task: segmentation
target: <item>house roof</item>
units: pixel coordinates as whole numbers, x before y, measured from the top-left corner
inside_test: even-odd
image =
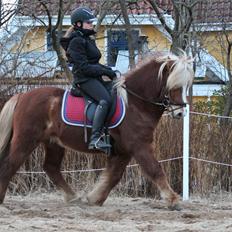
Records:
[[[217,62],[216,58],[211,55],[210,54],[206,49],[200,49],[198,55],[197,57],[196,55],[196,68],[195,77],[200,78],[208,77],[211,81],[214,81],[224,83],[228,81],[229,80],[228,73],[227,69],[218,61]]]
[[[209,0],[207,1],[199,1],[199,3],[194,6],[193,10],[193,14],[195,22],[202,23],[211,23],[232,22],[232,0]],[[44,9],[41,5],[38,0],[19,0],[19,15],[33,15],[39,16],[47,14]],[[137,15],[142,14],[150,14],[155,13],[150,3],[146,0],[141,0],[133,1],[129,0],[127,4],[128,13]],[[98,11],[99,7],[103,4],[101,0],[79,0],[73,1],[74,3],[70,5],[70,1],[64,0],[64,6],[65,14],[69,15],[73,9],[82,5],[87,6],[94,10]],[[173,14],[173,5],[172,0],[157,0],[161,12],[164,12],[169,14]],[[58,1],[50,0],[46,1],[49,10],[52,15],[56,15],[58,7]],[[109,10],[109,13],[113,13],[120,10],[119,5],[116,5]]]
[[[19,0],[19,14],[24,15],[32,15],[33,13],[37,16],[45,15],[46,13],[44,9],[41,5],[38,0]],[[93,10],[98,11],[100,6],[102,5],[102,1],[100,0],[77,0],[73,1],[74,3],[70,5],[70,1],[64,0],[64,4],[65,14],[69,14],[76,8],[80,6],[87,6]],[[154,12],[151,6],[147,1],[142,0],[139,0],[135,1],[130,1],[130,3],[128,3],[128,13],[131,14],[147,14],[154,13]],[[56,15],[57,13],[57,9],[58,1],[50,0],[48,0],[46,6],[47,4],[48,8],[52,15]],[[167,9],[171,7],[171,0],[160,0],[159,6],[162,7],[166,7]],[[120,10],[119,4],[114,4],[114,5],[109,11],[111,14]]]
[[[194,17],[196,22],[211,23],[221,23],[232,22],[232,1],[230,0],[209,0],[207,1],[203,1],[197,4],[195,14],[194,12],[195,17]]]

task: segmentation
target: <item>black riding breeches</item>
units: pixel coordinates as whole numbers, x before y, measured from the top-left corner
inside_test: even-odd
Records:
[[[92,78],[94,79],[89,79],[88,81],[79,84],[81,89],[98,103],[102,100],[104,100],[107,102],[108,106],[111,106],[112,100],[111,94],[110,93],[107,89],[107,86],[105,85],[110,85],[108,83],[104,84],[100,81],[96,79]]]

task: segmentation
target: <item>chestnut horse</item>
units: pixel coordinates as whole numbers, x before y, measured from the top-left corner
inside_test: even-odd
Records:
[[[115,85],[119,93],[123,96],[126,103],[126,114],[124,119],[120,125],[109,132],[113,140],[112,154],[107,159],[107,166],[101,175],[99,181],[94,188],[86,197],[90,205],[102,205],[108,196],[113,187],[119,182],[126,167],[129,162],[133,157],[141,167],[143,171],[158,187],[162,196],[166,199],[169,206],[174,208],[178,205],[179,197],[170,186],[163,170],[159,163],[155,158],[152,145],[153,139],[153,133],[164,111],[168,110],[172,112],[172,116],[180,118],[184,116],[184,107],[187,102],[186,94],[193,81],[193,73],[192,66],[193,60],[184,53],[180,57],[169,53],[165,55],[152,56],[120,79]],[[64,90],[52,87],[45,87],[32,90],[26,93],[18,94],[14,96],[6,103],[1,112],[0,117],[0,203],[3,202],[8,185],[12,177],[30,154],[40,143],[44,144],[46,153],[43,167],[46,173],[56,186],[64,191],[64,196],[66,201],[72,201],[77,199],[75,193],[66,182],[62,176],[60,169],[62,160],[64,155],[65,148],[70,148],[79,151],[97,153],[97,151],[89,151],[87,144],[83,141],[84,133],[83,128],[67,125],[62,121],[61,114],[61,106]]]

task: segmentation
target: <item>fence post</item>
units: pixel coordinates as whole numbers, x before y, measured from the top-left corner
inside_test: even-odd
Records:
[[[183,201],[188,200],[189,200],[189,126],[190,112],[190,108],[188,104],[186,107],[186,109],[187,113],[183,120]]]

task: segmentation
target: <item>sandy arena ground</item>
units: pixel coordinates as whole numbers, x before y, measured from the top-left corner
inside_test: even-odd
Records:
[[[117,232],[157,231],[188,232],[214,231],[217,232],[232,232],[232,194],[220,196],[212,197],[208,200],[204,199],[192,198],[190,201],[181,203],[182,211],[172,211],[168,210],[164,202],[156,200],[140,198],[112,197],[108,198],[103,207],[93,207],[83,204],[78,206],[78,204],[65,204],[61,195],[57,193],[35,193],[27,196],[11,196],[7,195],[4,204],[0,205],[0,232],[11,232],[15,231],[20,232],[38,231],[39,232],[44,231],[48,232],[55,231],[70,232],[68,231],[83,232],[99,232],[104,231]]]

